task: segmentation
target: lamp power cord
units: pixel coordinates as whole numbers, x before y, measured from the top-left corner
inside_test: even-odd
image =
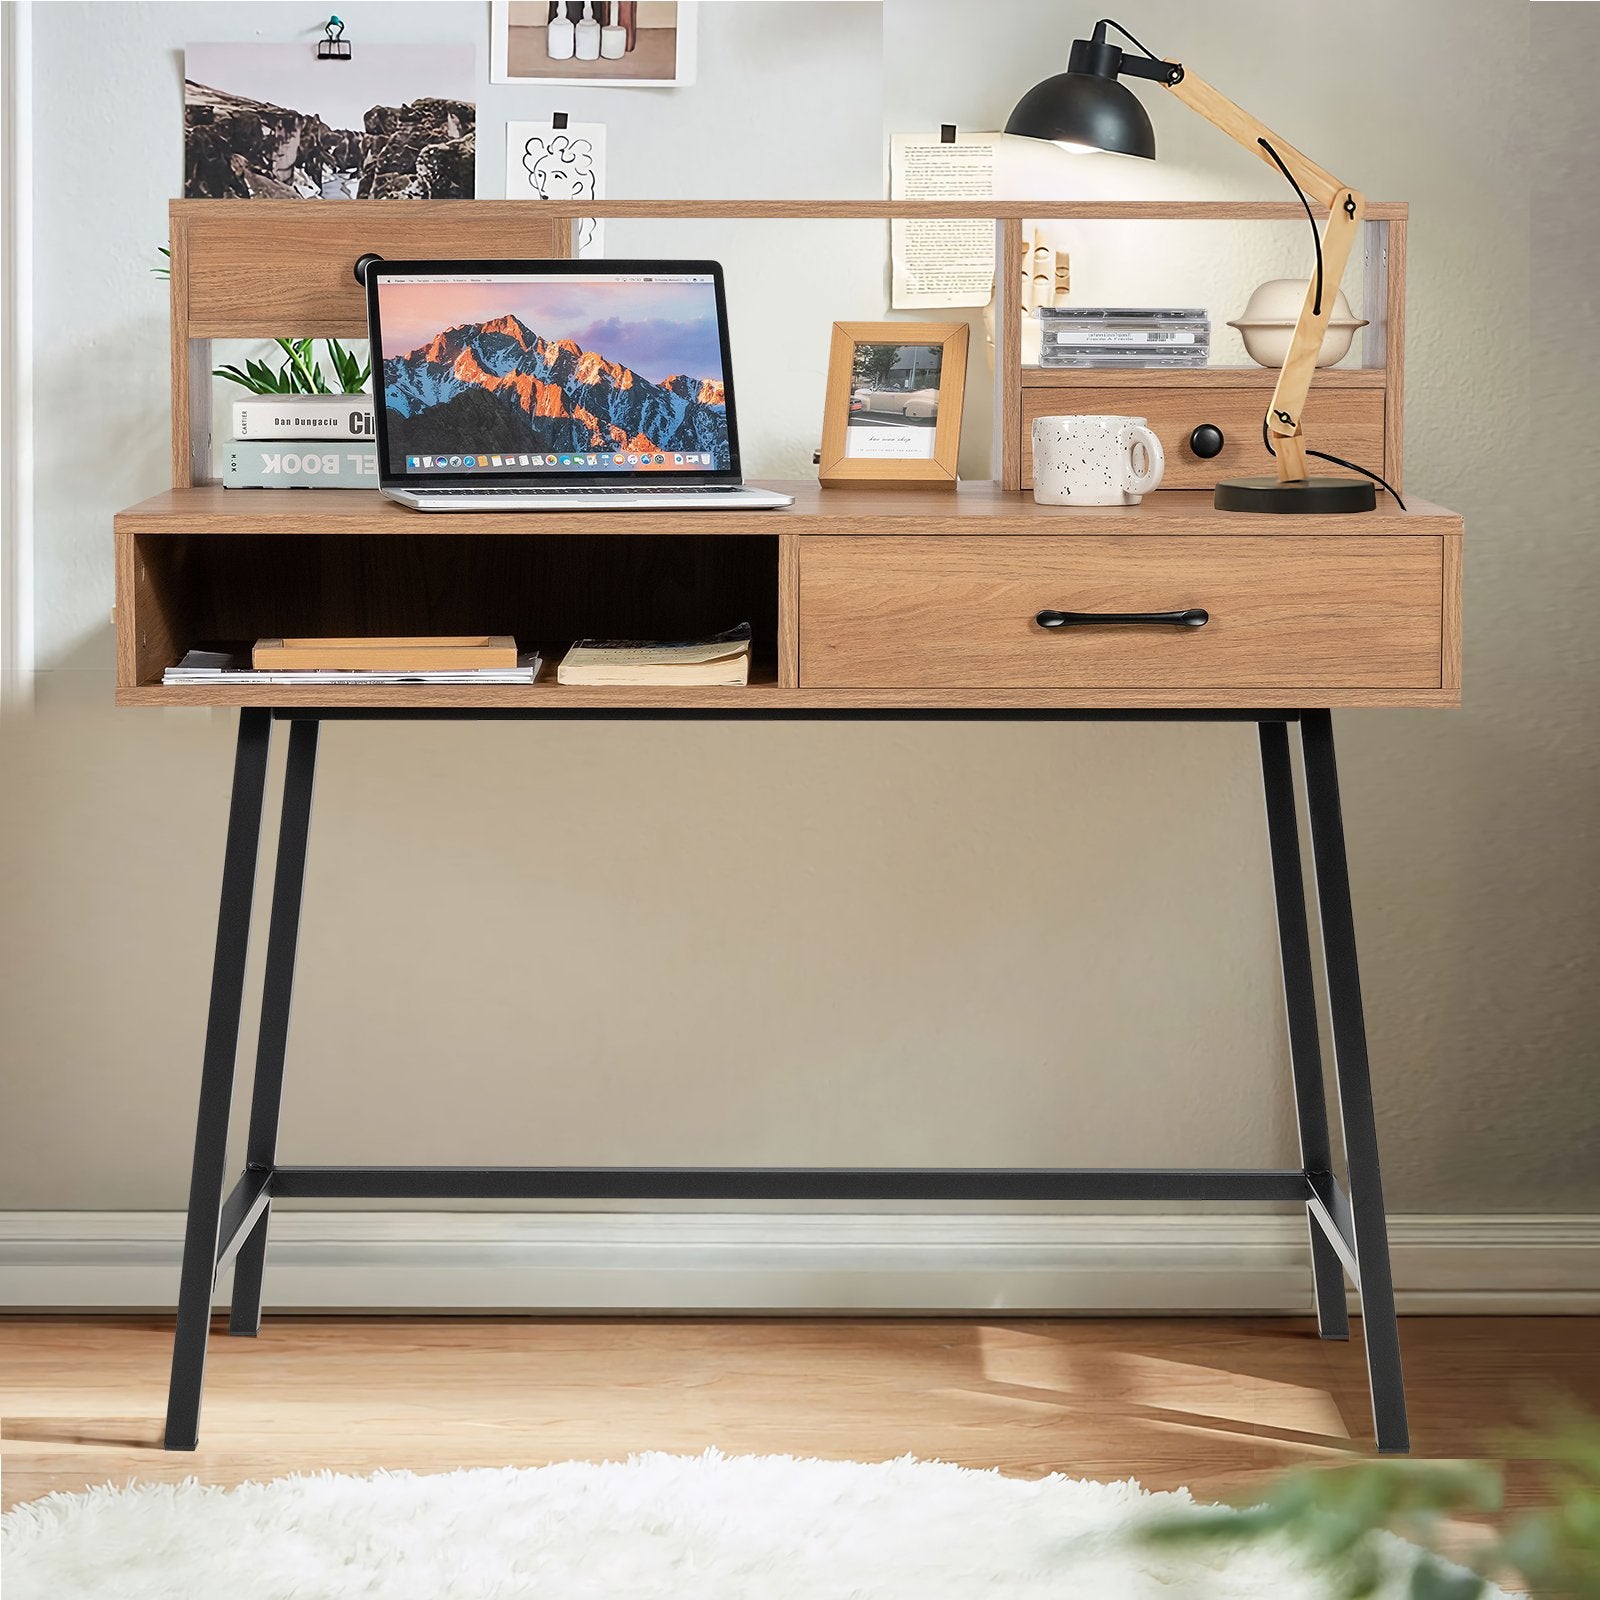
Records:
[[[1305,209],[1312,233],[1315,252],[1315,288],[1313,300],[1313,315],[1321,315],[1324,289],[1324,264],[1321,235],[1309,199],[1291,171],[1267,139],[1263,137],[1257,140],[1292,187]],[[1375,482],[1390,494],[1403,511],[1407,509],[1404,500],[1381,475],[1367,468],[1325,452],[1308,448],[1305,453],[1309,456],[1343,467]],[[1268,454],[1275,459],[1277,454],[1272,444],[1267,419],[1262,420],[1262,439]]]
[[[1114,28],[1138,48],[1148,60],[1159,62],[1162,58],[1158,57],[1119,22],[1114,19],[1104,18],[1097,23],[1097,28]]]

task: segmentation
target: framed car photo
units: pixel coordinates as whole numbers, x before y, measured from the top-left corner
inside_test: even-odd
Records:
[[[969,329],[965,323],[896,322],[834,323],[819,466],[819,480],[827,486],[872,484],[955,487]]]

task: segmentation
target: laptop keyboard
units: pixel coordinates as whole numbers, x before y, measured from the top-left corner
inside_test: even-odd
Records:
[[[533,494],[537,495],[558,494],[562,496],[614,496],[619,493],[668,496],[725,492],[740,489],[740,485],[713,485],[641,486],[626,485],[600,486],[540,486],[523,485],[494,488],[450,488],[422,489],[417,492],[447,495],[454,497],[498,497]]]

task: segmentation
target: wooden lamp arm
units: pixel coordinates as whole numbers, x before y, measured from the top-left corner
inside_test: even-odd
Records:
[[[1173,62],[1177,72],[1159,80],[1174,96],[1274,169],[1288,172],[1308,198],[1326,207],[1330,216],[1322,237],[1322,303],[1316,304],[1317,282],[1312,279],[1265,420],[1273,439],[1280,482],[1297,481],[1308,476],[1302,432],[1302,415],[1335,297],[1364,215],[1365,198],[1278,136],[1205,81]]]

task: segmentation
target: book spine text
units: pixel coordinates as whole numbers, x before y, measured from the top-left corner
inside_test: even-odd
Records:
[[[359,396],[309,396],[240,401],[233,403],[233,429],[236,440],[351,439],[371,439],[375,430],[371,397]]]
[[[225,449],[223,463],[223,484],[228,487],[293,487],[373,488],[378,482],[377,446],[369,443],[347,443],[333,448],[318,444],[265,444],[233,443]]]

